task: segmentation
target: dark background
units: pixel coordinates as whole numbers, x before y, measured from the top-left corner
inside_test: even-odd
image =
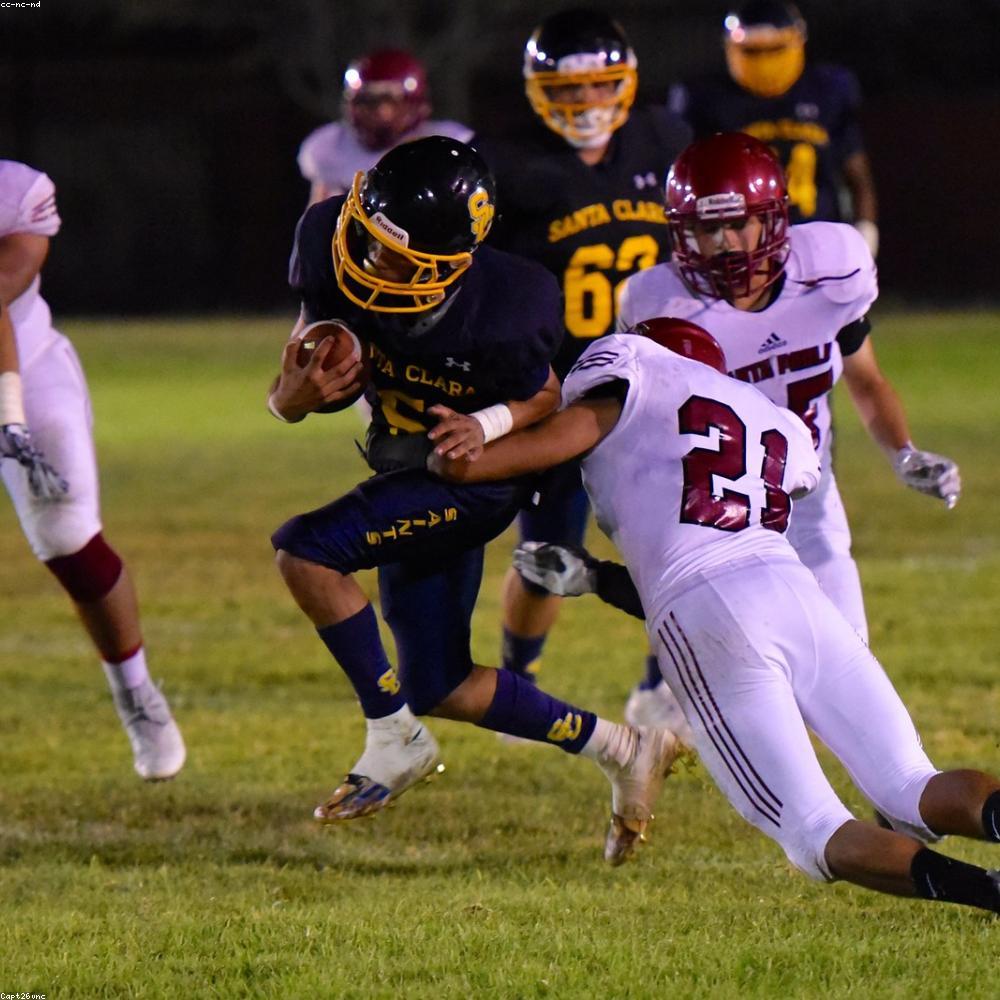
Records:
[[[523,45],[538,19],[569,4],[512,0],[290,0],[280,3],[243,0],[42,0],[42,9],[0,10],[0,156],[26,161],[51,175],[58,188],[63,225],[46,269],[46,294],[60,314],[292,310],[284,271],[292,233],[308,191],[294,164],[298,143],[313,127],[337,115],[343,69],[352,56],[392,43],[409,47],[429,65],[436,115],[463,120],[478,130],[514,134],[530,117],[519,76]],[[1000,0],[840,0],[799,4],[810,26],[809,59],[845,63],[859,75],[865,96],[862,124],[873,163],[881,207],[880,274],[885,295],[909,302],[997,301],[1000,281]],[[722,65],[721,20],[729,5],[711,0],[621,0],[605,7],[627,28],[640,62],[640,100],[662,101],[670,80]]]

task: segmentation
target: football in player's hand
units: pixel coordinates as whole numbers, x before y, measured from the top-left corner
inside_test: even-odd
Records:
[[[299,348],[295,359],[300,368],[308,365],[315,351],[326,338],[332,338],[333,342],[322,361],[322,370],[328,371],[352,356],[362,362],[357,379],[361,388],[350,399],[336,402],[322,408],[319,412],[332,412],[349,405],[362,395],[370,379],[371,369],[370,351],[342,321],[333,319],[313,322],[298,333]]]

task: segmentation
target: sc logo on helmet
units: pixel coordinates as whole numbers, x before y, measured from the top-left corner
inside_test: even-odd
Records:
[[[477,243],[482,242],[490,230],[495,214],[495,206],[491,203],[489,194],[484,188],[480,187],[471,194],[468,201],[468,206],[471,222],[471,230],[475,237]]]

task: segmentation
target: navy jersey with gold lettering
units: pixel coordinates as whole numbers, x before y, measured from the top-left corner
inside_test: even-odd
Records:
[[[465,414],[507,400],[526,400],[542,389],[562,335],[559,290],[551,275],[534,263],[484,245],[479,248],[446,310],[429,329],[421,329],[420,318],[365,310],[345,297],[336,283],[330,247],[344,197],[333,197],[310,208],[300,221],[290,264],[290,285],[300,294],[307,321],[335,318],[343,320],[369,347],[372,357],[372,381],[368,395],[373,407],[372,429],[369,435],[369,460],[373,460],[372,445],[378,438],[412,436],[414,465],[420,464],[430,446],[425,434],[435,422],[426,411],[438,403]],[[397,440],[393,455],[404,453]]]
[[[669,107],[689,121],[697,139],[718,132],[743,131],[770,145],[777,152],[787,175],[791,222],[842,221],[839,192],[842,185],[842,165],[847,158],[864,148],[857,117],[861,93],[855,76],[843,67],[819,64],[807,66],[798,81],[785,94],[774,98],[760,98],[744,90],[725,73],[684,84],[675,85],[670,92]]]
[[[663,180],[672,161],[690,140],[690,130],[682,120],[660,108],[634,110],[625,125],[613,134],[606,156],[595,166],[584,165],[574,148],[540,124],[525,141],[511,143],[476,142],[498,181],[498,216],[490,243],[540,262],[561,282],[564,299],[564,321],[567,334],[554,366],[562,377],[593,339],[614,331],[619,283],[633,273],[669,258],[669,244],[663,209]]]

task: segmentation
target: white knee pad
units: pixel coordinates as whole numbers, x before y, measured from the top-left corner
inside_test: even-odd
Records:
[[[84,547],[88,541],[101,531],[102,527],[93,505],[89,500],[75,501],[70,496],[64,500],[44,503],[34,502],[25,510],[18,510],[24,532],[35,556],[43,562],[62,556],[71,555]]]

